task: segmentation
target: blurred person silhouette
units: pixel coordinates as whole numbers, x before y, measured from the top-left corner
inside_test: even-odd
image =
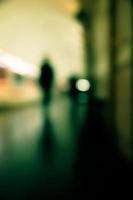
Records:
[[[50,103],[52,90],[54,77],[53,67],[52,66],[49,59],[47,58],[42,62],[41,67],[41,71],[39,79],[39,82],[44,94],[43,101],[44,104],[48,104]]]
[[[70,96],[74,102],[74,104],[77,100],[78,95],[78,91],[76,87],[76,83],[78,79],[79,78],[75,75],[74,75],[69,78],[70,90],[69,92]]]

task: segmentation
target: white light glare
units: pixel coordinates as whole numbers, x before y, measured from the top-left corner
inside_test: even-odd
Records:
[[[77,81],[76,86],[77,89],[82,92],[87,92],[90,88],[90,82],[87,80],[85,79],[81,79]]]
[[[36,67],[32,64],[25,62],[16,56],[7,52],[5,52],[0,49],[0,67],[4,67],[10,69],[8,70],[12,70],[10,71],[16,73],[23,75],[27,75],[33,77],[37,76],[36,75]]]

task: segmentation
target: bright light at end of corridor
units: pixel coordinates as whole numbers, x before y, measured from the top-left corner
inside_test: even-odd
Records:
[[[76,86],[79,91],[83,92],[87,92],[90,88],[90,82],[88,80],[84,79],[81,79],[77,81]]]

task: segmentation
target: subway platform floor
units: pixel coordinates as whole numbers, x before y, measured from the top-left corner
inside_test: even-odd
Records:
[[[122,156],[117,148],[117,146],[111,136],[111,133],[105,127],[102,120],[99,109],[99,104],[95,104],[94,108],[92,108],[88,115],[88,104],[79,104],[73,103],[69,97],[63,96],[54,98],[49,106],[35,105],[18,108],[13,110],[0,112],[0,199],[5,200],[13,199],[22,200],[34,199],[38,200],[43,199],[68,199],[72,197],[74,199],[84,199],[84,194],[88,197],[98,195],[109,196],[117,191],[117,194],[130,193],[130,185],[128,181],[132,176],[131,169],[126,161]]]

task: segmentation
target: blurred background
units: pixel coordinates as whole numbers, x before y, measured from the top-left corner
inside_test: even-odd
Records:
[[[132,22],[133,5],[131,0],[57,0],[0,0],[0,195],[1,199],[66,199],[71,198],[84,199],[83,195],[92,196],[99,195],[101,196],[118,193],[119,195],[128,194],[132,195],[130,181],[132,181],[133,173],[132,165],[133,157],[133,69],[132,41],[133,43]]]

